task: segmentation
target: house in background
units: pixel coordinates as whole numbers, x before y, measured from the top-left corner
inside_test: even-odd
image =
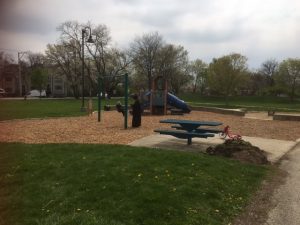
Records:
[[[9,64],[7,65],[2,65],[0,68],[0,88],[2,88],[6,91],[8,96],[20,96],[20,93],[23,91],[19,88],[22,87],[20,79],[19,69],[19,65],[17,64]]]
[[[20,80],[20,72],[18,64],[9,64],[3,65],[3,63],[0,67],[0,88],[3,88],[7,92],[7,96],[14,97],[24,96],[26,94],[31,90],[32,90],[31,86],[31,82],[30,75],[23,71],[21,78],[23,80]],[[49,73],[48,78],[48,83],[45,88],[48,87],[51,92],[50,97],[66,97],[68,92],[67,91],[67,83],[64,78],[53,73]]]
[[[66,97],[67,95],[67,86],[65,80],[60,76],[56,76],[58,75],[50,74],[48,78],[48,84],[50,88],[51,92],[51,96],[54,97]]]

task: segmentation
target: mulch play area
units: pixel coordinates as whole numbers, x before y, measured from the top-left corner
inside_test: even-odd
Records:
[[[300,122],[290,121],[282,121],[262,120],[248,119],[243,117],[206,112],[193,111],[189,114],[181,115],[151,116],[142,116],[142,126],[138,128],[131,128],[131,117],[129,117],[128,123],[129,127],[126,131],[124,128],[124,120],[121,114],[115,111],[110,111],[102,113],[102,120],[99,124],[97,121],[97,113],[90,116],[40,119],[30,119],[6,121],[0,122],[0,142],[13,142],[36,143],[87,143],[126,144],[143,137],[154,134],[153,130],[161,128],[169,128],[171,125],[159,123],[159,120],[170,118],[177,119],[208,121],[216,121],[221,122],[225,125],[229,125],[233,133],[237,133],[242,135],[249,136],[294,141],[299,138],[300,130]]]

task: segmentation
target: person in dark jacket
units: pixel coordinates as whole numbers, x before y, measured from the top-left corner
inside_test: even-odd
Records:
[[[124,106],[120,104],[122,103],[121,102],[117,102],[116,107],[117,111],[121,113],[122,113],[123,116],[125,116]]]
[[[130,105],[132,106],[132,117],[133,115],[132,122],[132,127],[137,127],[141,126],[141,113],[142,115],[141,105],[138,98],[138,95],[134,94],[133,93],[132,97],[135,101],[134,100],[134,104]]]

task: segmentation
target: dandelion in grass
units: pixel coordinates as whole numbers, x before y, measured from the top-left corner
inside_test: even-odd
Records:
[[[140,173],[139,172],[138,177],[141,177],[142,175],[142,173]]]

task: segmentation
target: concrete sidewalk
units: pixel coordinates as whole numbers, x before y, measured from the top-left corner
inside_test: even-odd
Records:
[[[203,152],[210,146],[214,146],[220,144],[224,142],[224,140],[218,137],[218,135],[212,138],[203,139],[201,138],[193,138],[192,145],[187,145],[187,141],[184,139],[180,139],[166,135],[155,134],[142,138],[131,143],[128,145],[134,146],[138,146],[156,148],[172,149],[175,150],[197,152]],[[255,137],[251,137],[243,136],[243,140],[250,142],[253,145],[258,147],[268,153],[267,154],[268,160],[273,163],[277,161],[285,154],[296,145],[297,141],[286,141],[282,140],[270,139]]]
[[[265,225],[300,225],[300,192],[299,194],[300,186],[300,139],[298,139],[298,144],[287,154],[283,158],[280,165],[281,169],[287,172],[288,174],[284,183],[276,189],[272,196],[270,196],[271,201],[275,207],[269,211],[267,221]]]

